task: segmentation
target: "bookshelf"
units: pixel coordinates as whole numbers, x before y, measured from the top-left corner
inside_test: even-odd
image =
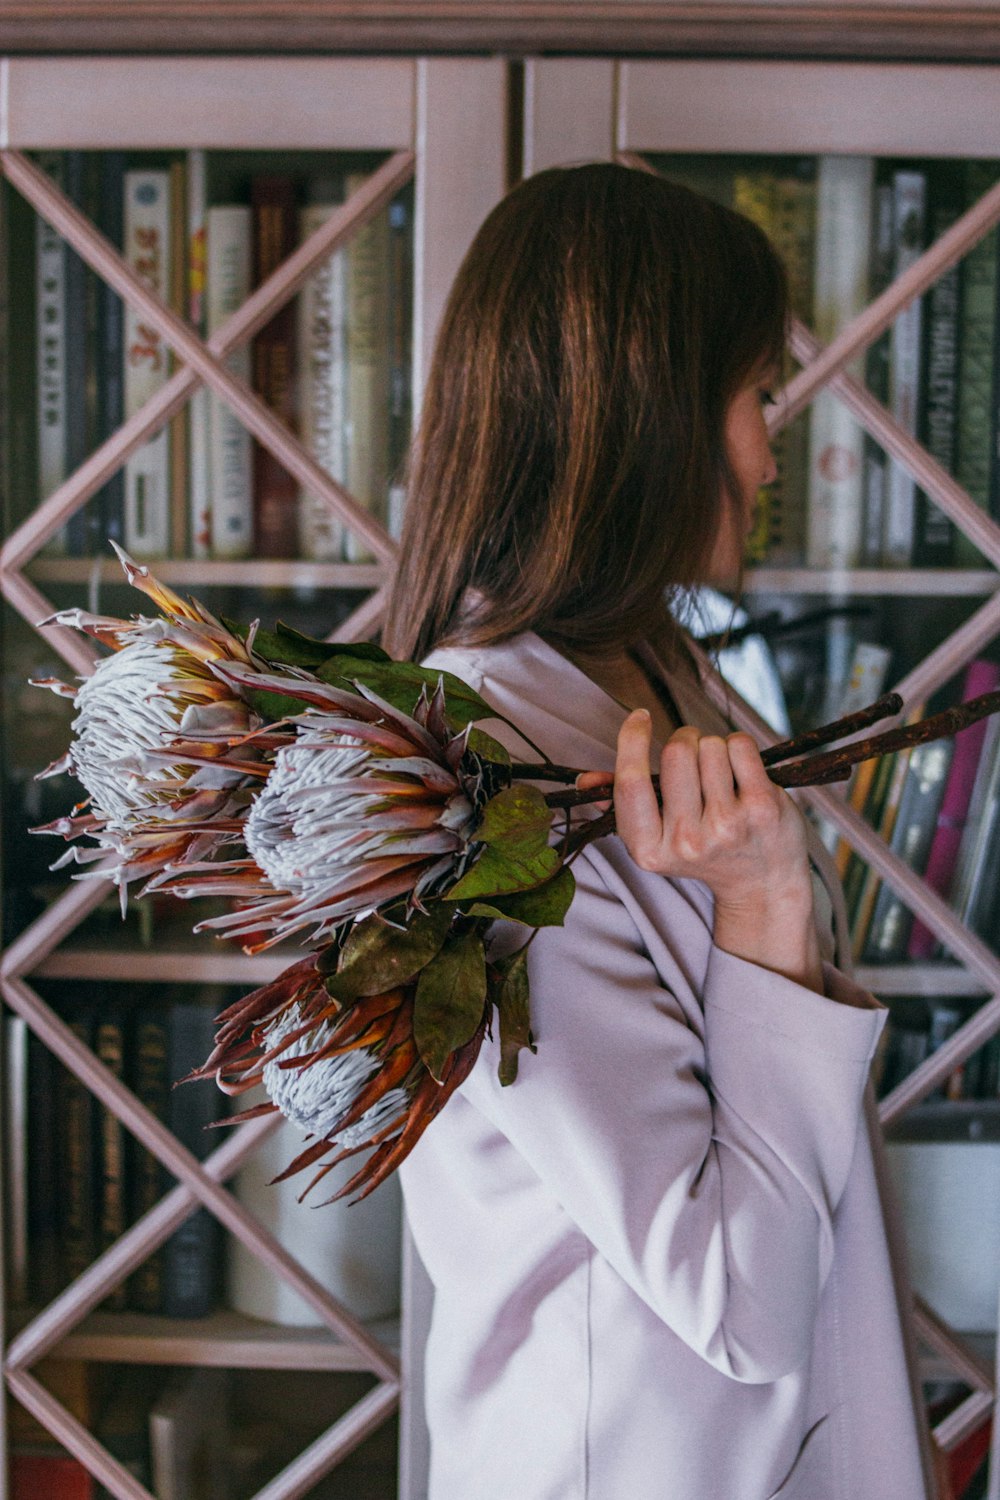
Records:
[[[385,523],[326,470],[229,362],[325,265],[406,191],[412,204],[406,292],[407,382],[416,406],[437,318],[465,245],[505,187],[505,67],[498,58],[338,57],[36,57],[0,58],[4,140],[0,166],[5,202],[27,203],[173,353],[173,368],[144,405],[97,438],[37,504],[7,517],[0,566],[10,640],[65,603],[126,613],[136,607],[111,556],[54,556],[43,549],[156,432],[171,427],[203,388],[227,407],[294,481],[320,500],[372,556],[373,561],[168,556],[151,564],[157,576],[242,614],[293,618],[297,601],[326,616],[333,638],[362,639],[376,632],[397,546]],[[199,1161],[69,1027],[62,1002],[41,997],[97,982],[132,1004],[164,987],[238,985],[244,992],[278,973],[288,958],[273,951],[255,958],[192,938],[183,920],[150,945],[131,922],[113,936],[87,922],[106,895],[99,882],[61,883],[25,904],[30,918],[9,933],[0,968],[5,1014],[20,1019],[67,1071],[161,1166],[167,1181],[160,1200],[41,1306],[13,1306],[4,1320],[6,1390],[113,1496],[149,1499],[150,1491],[77,1413],[49,1390],[38,1364],[53,1356],[92,1367],[219,1367],[238,1372],[313,1372],[327,1383],[367,1377],[364,1388],[258,1491],[270,1499],[328,1492],[337,1466],[353,1474],[354,1449],[396,1415],[401,1405],[401,1344],[408,1311],[367,1322],[350,1311],[231,1189],[234,1176],[261,1152],[276,1123],[266,1118],[213,1138],[211,1154]],[[272,168],[276,153],[300,172],[354,173],[346,198],[206,337],[169,300],[154,293],[39,162],[55,152],[102,158],[113,152],[154,167],[203,152],[220,195],[244,167]],[[274,1325],[221,1306],[204,1317],[181,1318],[101,1307],[107,1298],[201,1206],[306,1304],[317,1326]],[[86,642],[60,631],[45,636],[52,658],[83,674],[94,660]],[[413,1472],[413,1413],[403,1392],[398,1461],[399,1473]],[[9,892],[31,878],[23,867],[6,871]]]
[[[38,555],[45,541],[97,492],[143,440],[182,411],[201,384],[215,391],[291,473],[362,534],[378,560],[370,563],[165,558],[154,569],[166,582],[199,590],[265,591],[261,614],[280,613],[279,596],[328,589],[341,607],[337,636],[356,639],[377,630],[395,546],[224,363],[403,182],[415,191],[412,374],[415,409],[439,313],[464,247],[511,177],[557,163],[611,156],[652,167],[660,155],[744,152],[1000,159],[995,25],[965,12],[966,43],[936,17],[894,16],[875,28],[797,14],[776,22],[773,6],[748,7],[748,25],[659,5],[641,37],[633,19],[611,28],[595,7],[523,7],[521,20],[452,22],[413,14],[390,43],[379,19],[311,19],[310,42],[291,16],[223,22],[184,15],[212,56],[127,56],[150,39],[130,22],[83,21],[68,43],[69,0],[42,22],[19,6],[12,22],[27,54],[0,59],[0,111],[6,130],[0,168],[10,189],[34,202],[98,273],[150,318],[179,358],[169,381],[7,535],[0,556],[0,587],[13,611],[31,625],[56,603],[84,603],[118,584],[117,564],[101,559]],[[258,1120],[225,1139],[207,1160],[196,1163],[69,1031],[36,991],[42,981],[256,984],[283,964],[273,953],[253,959],[181,939],[144,948],[130,931],[112,944],[80,932],[101,893],[86,885],[70,887],[7,944],[0,973],[5,1002],[168,1169],[177,1186],[34,1318],[5,1327],[7,1389],[116,1495],[142,1499],[144,1490],[32,1373],[51,1352],[104,1364],[154,1363],[373,1374],[376,1386],[261,1491],[270,1500],[309,1493],[365,1436],[400,1408],[399,1497],[420,1500],[426,1489],[426,1437],[421,1421],[420,1364],[430,1293],[409,1239],[404,1236],[402,1318],[358,1326],[224,1187],[264,1143],[272,1122]],[[268,148],[377,159],[350,211],[325,223],[206,341],[147,292],[33,165],[42,151],[251,153]],[[835,569],[757,565],[747,572],[751,598],[894,600],[912,612],[954,607],[959,622],[914,652],[898,687],[909,703],[922,700],[1000,633],[1000,531],[844,369],[910,297],[932,285],[948,258],[939,245],[821,351],[807,326],[797,327],[792,347],[802,366],[787,395],[803,411],[826,384],[978,544],[982,567]],[[934,1112],[925,1097],[1000,1027],[1000,961],[834,790],[803,795],[947,942],[955,961],[858,967],[858,979],[880,994],[986,998],[969,1022],[881,1102],[883,1126],[918,1130]],[[98,1310],[103,1298],[201,1203],[300,1291],[323,1320],[317,1330],[262,1326],[223,1310],[195,1323]],[[993,1339],[952,1331],[924,1305],[915,1313],[928,1378],[962,1377],[971,1393],[933,1432],[946,1452],[973,1430],[994,1399]],[[961,233],[966,248],[1000,216],[1000,198],[991,194]],[[72,670],[87,671],[93,657],[77,636],[50,642]],[[375,46],[381,55],[312,55],[308,48]],[[526,61],[462,54],[483,40]],[[764,741],[775,736],[747,708],[744,723]],[[587,45],[593,56],[542,56],[551,45],[568,54]],[[991,1500],[1000,1498],[1000,1457],[993,1465]],[[409,56],[425,39],[437,56]],[[641,58],[644,50],[700,55]],[[183,8],[161,5],[168,26]],[[305,51],[282,56],[296,35]],[[870,61],[836,60],[846,49]],[[54,55],[70,45],[90,55]]]
[[[528,58],[524,78],[524,172],[575,161],[607,157],[698,185],[694,163],[709,182],[714,163],[746,161],[746,173],[826,156],[890,160],[899,171],[922,162],[1000,159],[1000,134],[982,127],[1000,99],[1000,80],[991,66],[950,66],[944,61],[876,61],[863,23],[850,60],[793,60],[794,43],[767,61],[750,56],[760,15],[747,11],[747,45],[730,44],[730,56]],[[958,480],[868,388],[857,365],[876,338],[987,234],[1000,219],[1000,194],[988,184],[947,229],[924,238],[924,249],[832,330],[825,347],[800,315],[793,326],[789,349],[794,361],[780,421],[787,431],[822,392],[831,391],[891,461],[895,459],[977,550],[979,561],[966,567],[869,564],[833,567],[761,560],[747,567],[744,600],[752,615],[780,602],[799,614],[826,602],[866,601],[897,665],[883,689],[897,688],[907,706],[923,703],[975,655],[995,653],[1000,630],[1000,524],[964,490]],[[968,1019],[880,1100],[880,1120],[889,1140],[991,1140],[996,1127],[997,1099],[927,1100],[949,1075],[1000,1029],[1000,962],[994,937],[965,928],[949,905],[902,860],[840,790],[822,789],[802,798],[813,814],[831,825],[940,938],[954,962],[935,960],[856,965],[857,978],[891,1004],[897,996],[968,1004]],[[960,1372],[969,1393],[932,1431],[939,1451],[949,1453],[982,1422],[996,1396],[995,1335],[952,1330],[917,1296],[913,1316],[926,1380]],[[768,743],[775,736],[747,706],[734,717]],[[1000,1457],[995,1432],[989,1496],[1000,1497]],[[997,1246],[979,1243],[979,1264],[996,1266]],[[913,29],[930,48],[931,27]]]

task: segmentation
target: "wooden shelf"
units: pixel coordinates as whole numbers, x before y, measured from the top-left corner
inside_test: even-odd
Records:
[[[372,590],[388,581],[390,571],[382,564],[315,562],[299,560],[240,560],[162,559],[149,561],[150,570],[162,581],[183,587],[232,586],[288,588],[336,588],[346,590]],[[69,558],[44,556],[33,559],[24,571],[36,582],[127,584],[120,565],[115,558]]]
[[[940,1354],[921,1345],[918,1354],[918,1363],[920,1379],[924,1382],[950,1382],[959,1379],[953,1367]],[[997,1334],[992,1331],[961,1331],[956,1334],[975,1354],[989,1366],[995,1366],[996,1356]]]
[[[325,1327],[273,1325],[224,1308],[202,1319],[178,1320],[138,1313],[93,1312],[52,1351],[58,1356],[117,1363],[339,1371],[367,1370],[369,1366],[358,1349],[339,1340]],[[399,1317],[376,1321],[366,1325],[372,1335],[398,1353],[400,1342]]]
[[[747,568],[744,583],[745,593],[761,593],[887,595],[942,597],[946,596],[975,597],[988,596],[1000,588],[1000,572],[993,569],[922,568],[892,570],[879,568],[838,570],[754,566]]]
[[[979,978],[958,964],[939,961],[906,964],[858,965],[853,975],[858,984],[878,995],[985,996],[990,992]]]
[[[52,952],[30,971],[34,976],[45,978],[146,982],[213,984],[262,984],[268,982],[303,956],[302,946],[290,945],[256,955],[246,955],[234,946],[219,942],[215,944],[203,937],[200,942],[189,936],[180,941],[168,938],[157,946],[147,948],[134,943],[67,943]]]

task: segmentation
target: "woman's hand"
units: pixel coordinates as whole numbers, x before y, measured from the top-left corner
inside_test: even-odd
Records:
[[[660,758],[661,809],[653,786],[650,767],[651,721],[645,710],[637,710],[625,720],[619,734],[614,786],[616,830],[642,869],[668,876],[700,879],[715,895],[714,940],[719,947],[784,973],[821,992],[823,987],[815,929],[805,819],[789,794],[770,780],[752,736],[739,731],[723,738],[686,724],[674,732],[664,746]],[[594,772],[578,777],[577,786],[597,787],[607,780],[607,773]]]

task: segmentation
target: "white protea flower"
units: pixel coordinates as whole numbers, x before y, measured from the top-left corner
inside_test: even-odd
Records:
[[[220,1014],[215,1049],[189,1079],[214,1078],[225,1092],[238,1095],[263,1083],[270,1100],[217,1122],[228,1126],[278,1110],[314,1139],[278,1177],[277,1182],[320,1163],[302,1198],[339,1162],[362,1151],[371,1152],[361,1169],[333,1196],[367,1195],[398,1166],[470,1070],[481,1048],[486,1022],[448,1059],[439,1081],[432,1076],[418,1053],[413,1030],[415,981],[341,1005],[327,993],[320,967],[323,955],[315,953],[289,967],[273,981],[234,1003]]]
[[[483,803],[496,791],[495,778],[503,769],[485,763],[469,749],[469,729],[454,733],[445,719],[442,686],[430,697],[424,689],[410,717],[359,682],[354,694],[301,678],[270,675],[255,679],[264,690],[304,699],[312,707],[295,718],[296,737],[277,752],[268,780],[255,797],[243,832],[249,859],[161,879],[158,884],[178,895],[239,895],[243,908],[199,924],[234,937],[249,937],[248,951],[257,951],[307,928],[315,942],[328,937],[337,928],[405,897],[410,911],[459,879],[480,848],[473,839]],[[216,665],[223,681],[247,681],[244,669]]]
[[[120,886],[124,908],[128,883],[175,866],[205,859],[219,847],[239,840],[252,790],[266,777],[276,736],[260,736],[261,721],[234,686],[221,680],[212,664],[220,660],[233,660],[253,670],[249,648],[198,605],[187,605],[129,562],[130,578],[172,613],[166,617],[120,620],[73,610],[55,615],[49,623],[73,626],[116,648],[75,688],[48,678],[40,684],[74,700],[73,742],[68,753],[41,775],[70,771],[83,783],[89,798],[70,815],[33,831],[59,834],[69,841],[86,834],[95,841],[93,847],[74,844],[56,864],[106,862],[99,871]]]

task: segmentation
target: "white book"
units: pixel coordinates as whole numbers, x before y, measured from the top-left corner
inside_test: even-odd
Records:
[[[899,313],[891,329],[890,409],[897,422],[910,435],[916,436],[921,368],[922,298],[916,297]],[[922,255],[926,218],[926,175],[921,172],[899,171],[893,175],[893,195],[894,279],[906,271]],[[909,566],[912,559],[916,486],[912,477],[902,465],[890,457],[883,522],[882,563],[888,566]]]
[[[132,269],[165,303],[169,301],[170,273],[169,174],[165,171],[126,171],[124,178],[124,256]],[[136,557],[162,557],[168,553],[170,532],[169,430],[166,426],[131,456],[125,464],[125,546]],[[166,382],[169,372],[169,351],[164,339],[145,317],[126,302],[124,313],[124,406],[126,419],[140,409]]]
[[[821,156],[818,163],[815,280],[815,320],[817,337],[825,344],[865,306],[868,293],[868,264],[875,162],[869,157]],[[830,392],[822,390],[811,405],[806,564],[820,568],[850,568],[858,565],[862,544],[864,477],[864,432],[855,419]],[[863,355],[846,367],[864,381]]]
[[[335,251],[305,284],[298,298],[296,346],[299,354],[299,417],[302,442],[321,467],[342,484],[347,484],[346,423],[346,250]],[[327,561],[343,559],[345,552],[346,526],[325,501],[303,489],[299,497],[299,547],[302,558]],[[304,241],[327,221],[334,205],[317,203],[302,208],[299,218],[300,240]]]
[[[158,1500],[222,1500],[229,1492],[226,1457],[231,1439],[229,1410],[230,1378],[228,1370],[215,1368],[183,1369],[174,1370],[149,1410],[149,1443],[152,1491]]]
[[[211,451],[209,397],[207,389],[201,385],[189,402],[188,489],[190,543],[191,555],[196,558],[211,557],[210,456]],[[202,336],[206,333],[205,311],[207,268],[207,228],[206,152],[201,148],[187,152],[188,320],[195,332]]]
[[[251,436],[229,406],[214,393],[209,394],[210,423],[211,527],[212,555],[219,558],[242,558],[251,555],[253,544],[253,457]],[[206,326],[210,337],[240,306],[250,293],[252,274],[252,212],[248,205],[211,206],[207,212],[207,259]],[[251,355],[248,343],[228,356],[228,367],[249,384],[251,378]]]
[[[353,497],[384,525],[387,519],[389,471],[389,329],[388,324],[390,251],[388,214],[383,210],[357,232],[347,248],[347,288],[348,310],[347,356],[348,379],[347,414],[347,483]],[[367,563],[374,556],[364,542],[349,530],[345,541],[348,560]],[[345,182],[348,196],[365,180],[365,174],[348,174]]]
[[[45,500],[66,478],[66,260],[62,237],[39,215],[35,222],[37,388],[38,500]],[[53,555],[65,554],[69,549],[65,524],[46,544],[45,551]],[[47,171],[53,164],[51,157],[43,157],[41,162]]]

